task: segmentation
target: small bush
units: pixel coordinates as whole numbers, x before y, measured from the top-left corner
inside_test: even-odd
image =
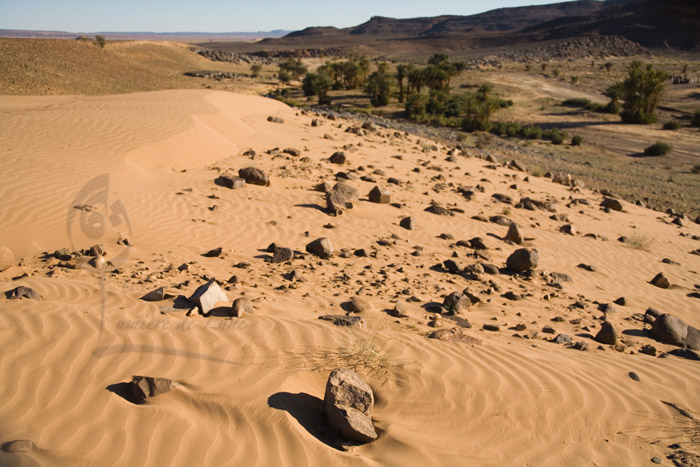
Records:
[[[691,125],[695,127],[700,127],[700,109],[695,111],[691,119]]]
[[[575,135],[572,137],[571,144],[573,146],[579,146],[581,145],[583,141],[583,137],[579,135]]]
[[[104,36],[100,35],[96,35],[95,38],[95,42],[100,48],[104,48],[106,44],[106,40]]]
[[[557,128],[553,128],[547,130],[543,132],[543,138],[550,140],[553,144],[558,145],[562,144],[567,136],[567,133],[562,131]]]
[[[653,156],[661,156],[669,154],[672,150],[672,146],[666,143],[659,141],[650,146],[645,149],[644,152],[645,154]]]
[[[538,126],[530,125],[523,128],[521,132],[522,136],[526,138],[531,140],[540,139],[543,133],[542,129]]]
[[[696,174],[700,174],[700,164],[696,164],[691,170],[692,173]]]
[[[262,69],[262,66],[259,64],[252,64],[250,68],[252,76],[254,77],[258,77],[259,76]]]
[[[673,131],[677,130],[681,127],[680,126],[679,122],[675,120],[671,120],[664,123],[663,128],[665,130],[673,130]]]

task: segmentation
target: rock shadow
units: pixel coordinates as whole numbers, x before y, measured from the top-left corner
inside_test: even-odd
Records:
[[[126,382],[117,383],[108,385],[105,389],[121,397],[127,401],[135,405],[140,405],[140,404],[134,395],[131,383]]]
[[[278,392],[268,397],[268,404],[270,407],[288,412],[299,424],[318,440],[332,448],[340,450],[340,440],[330,432],[328,423],[322,411],[323,401],[316,397],[306,393],[299,393],[295,394],[287,392]]]

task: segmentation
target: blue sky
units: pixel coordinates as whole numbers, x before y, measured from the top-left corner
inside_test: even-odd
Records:
[[[249,32],[279,29],[296,30],[309,26],[331,26],[342,27],[353,26],[364,22],[372,16],[385,16],[401,18],[447,14],[467,15],[502,7],[552,3],[557,0],[498,0],[494,1],[476,0],[471,1],[445,0],[358,0],[338,2],[318,0],[187,0],[0,0],[0,29],[56,30],[74,32],[121,31],[180,32]]]

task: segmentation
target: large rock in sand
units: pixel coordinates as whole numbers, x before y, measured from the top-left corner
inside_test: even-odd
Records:
[[[356,189],[345,183],[339,182],[334,185],[332,189],[326,193],[326,205],[328,213],[334,215],[340,215],[346,209],[351,209],[353,206],[353,202],[359,199],[359,195]]]
[[[15,259],[14,255],[10,249],[4,246],[0,246],[0,272],[4,271],[14,264]]]
[[[670,314],[662,314],[653,321],[651,332],[653,336],[663,343],[682,347],[686,347],[695,350],[700,350],[700,330],[688,325],[680,319]]]
[[[306,251],[310,253],[323,259],[327,259],[331,257],[334,251],[330,239],[326,237],[322,237],[306,245]]]
[[[601,326],[600,330],[595,337],[595,340],[600,343],[608,345],[615,345],[617,342],[618,336],[617,332],[611,323],[607,321],[604,321]]]
[[[377,435],[372,423],[371,414],[374,403],[372,388],[357,374],[353,371],[341,368],[337,368],[331,372],[327,382],[323,405],[324,411],[331,428],[345,438],[362,443],[370,442],[376,439]]]
[[[506,263],[507,268],[516,272],[523,272],[537,267],[539,256],[537,249],[522,248],[517,250],[508,257]]]
[[[206,314],[214,308],[216,303],[221,302],[228,302],[228,299],[225,293],[215,281],[212,280],[207,283],[197,288],[193,295],[189,297],[189,301],[200,308],[202,314]]]
[[[167,392],[179,385],[169,379],[163,378],[140,376],[133,376],[132,378],[131,385],[134,397],[137,403],[143,403],[148,397],[154,397]]]
[[[506,233],[505,239],[510,241],[518,245],[523,243],[523,237],[521,233],[517,224],[511,223],[508,230],[507,235]]]
[[[247,167],[245,168],[239,169],[239,177],[243,178],[247,183],[254,185],[265,186],[269,186],[270,182],[266,174],[261,170],[257,168],[253,167]]]
[[[41,300],[40,295],[34,290],[28,287],[24,286],[20,286],[13,289],[5,292],[6,297],[11,300],[18,299],[23,299],[23,298],[35,300]]]

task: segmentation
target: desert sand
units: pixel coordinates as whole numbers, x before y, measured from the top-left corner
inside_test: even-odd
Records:
[[[383,127],[362,136],[344,131],[359,123],[298,112],[273,99],[208,90],[179,90],[92,97],[0,97],[0,243],[11,249],[18,261],[0,274],[1,292],[24,284],[39,293],[41,300],[0,298],[0,441],[31,440],[34,448],[22,453],[0,452],[0,465],[648,465],[655,456],[667,464],[672,442],[697,452],[698,424],[663,401],[700,414],[700,362],[667,353],[679,348],[658,342],[646,333],[642,317],[649,307],[700,328],[700,256],[689,253],[699,248],[700,224],[673,225],[671,216],[622,202],[623,211],[603,212],[600,193],[559,184],[507,167],[497,153],[491,163],[474,147],[448,155],[451,148]],[[355,366],[371,385],[376,401],[372,416],[379,438],[374,442],[341,450],[329,440],[320,411],[327,377],[342,349],[373,341],[384,359]],[[220,281],[230,301],[243,296],[252,300],[255,313],[236,318],[189,313],[182,300],[211,278]],[[482,300],[460,314],[472,324],[464,333],[478,339],[474,344],[428,339],[430,332],[457,326],[445,317],[430,321],[446,295],[467,288]],[[507,256],[520,247],[537,248],[540,262],[531,276],[477,273],[471,280],[436,267],[451,258],[463,268],[479,262],[504,268]],[[362,198],[336,218],[325,213],[325,197],[313,188],[322,181],[334,183],[337,171],[376,180],[348,180]],[[134,375],[164,376],[180,386],[136,406],[118,391]],[[300,251],[319,236],[330,238],[336,253],[326,261],[311,255],[272,265],[265,250],[271,242]],[[258,167],[270,177],[270,186],[221,187],[213,180],[246,167]],[[365,327],[341,327],[317,317],[345,313],[341,305],[359,295],[373,306],[360,314]],[[100,244],[111,266],[75,268],[81,258],[62,261],[53,254],[57,250],[76,251]],[[620,335],[616,347],[594,341],[605,314],[598,307],[622,297],[626,303],[608,309],[607,318]],[[509,227],[471,217],[505,215],[520,226],[526,243],[516,246],[502,240]],[[523,197],[546,201],[569,221],[551,219],[552,211],[515,208]],[[388,189],[396,206],[366,201],[375,184]],[[151,303],[139,297],[161,286],[172,298]],[[561,333],[588,345],[585,351],[552,341]],[[385,312],[399,302],[406,303],[408,318],[396,318]],[[481,237],[489,249],[478,251],[456,242]],[[455,210],[452,216],[426,212],[432,201]],[[572,281],[548,286],[547,273],[565,273]],[[617,241],[621,235],[645,240],[645,250]],[[327,161],[335,151],[344,151],[349,161],[340,167]],[[649,283],[661,271],[672,285],[665,290]],[[414,231],[398,225],[406,215],[415,219]],[[643,345],[654,345],[657,356],[639,353]],[[457,188],[477,187],[470,201]],[[498,193],[512,197],[512,205],[491,197]],[[559,231],[564,224],[574,225],[574,236]],[[220,257],[201,256],[221,246]],[[282,124],[268,121],[269,115],[285,119]],[[295,270],[303,280],[284,278]],[[281,151],[298,148],[296,156]]]

